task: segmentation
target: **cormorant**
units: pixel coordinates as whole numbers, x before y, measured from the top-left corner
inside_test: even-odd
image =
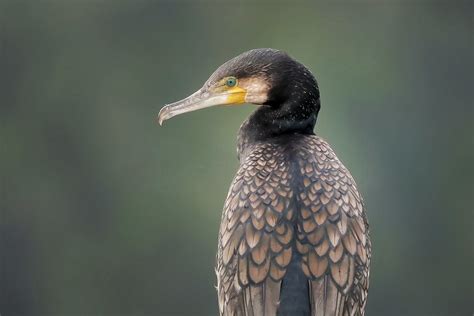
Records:
[[[320,94],[317,82],[309,70],[284,52],[272,49],[253,49],[229,60],[217,69],[197,92],[182,100],[165,106],[158,115],[159,124],[176,115],[212,106],[251,103],[259,106],[241,126],[238,136],[238,155],[240,166],[230,187],[223,211],[219,234],[216,269],[219,310],[220,315],[284,316],[311,315],[318,316],[349,315],[364,315],[367,299],[371,246],[362,198],[350,173],[337,157],[327,142],[313,132],[320,106]]]

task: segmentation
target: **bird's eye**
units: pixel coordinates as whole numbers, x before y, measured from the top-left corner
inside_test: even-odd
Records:
[[[229,87],[234,87],[237,83],[237,79],[234,77],[229,77],[228,79],[227,77],[226,84]]]

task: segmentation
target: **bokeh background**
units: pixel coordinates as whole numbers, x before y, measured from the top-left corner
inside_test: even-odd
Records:
[[[373,242],[373,262],[367,315],[470,315],[474,312],[473,161],[473,86],[473,2],[383,1],[343,1],[314,4],[307,2],[187,2],[79,0],[0,1],[0,135],[1,139],[0,296],[0,315],[217,315],[214,266],[218,227],[223,202],[236,167],[236,134],[240,124],[252,110],[251,106],[209,109],[178,117],[159,127],[153,121],[161,106],[196,91],[219,64],[244,51],[258,46],[283,49],[308,66],[318,77],[322,94],[322,106],[316,132],[328,140],[356,178],[367,204]]]

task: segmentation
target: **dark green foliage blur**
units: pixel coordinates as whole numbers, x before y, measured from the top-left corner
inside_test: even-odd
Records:
[[[88,0],[0,0],[0,135],[1,139],[0,252],[0,315],[217,315],[217,306],[213,266],[222,205],[237,165],[235,141],[239,125],[252,110],[252,106],[209,109],[177,117],[160,127],[153,121],[161,106],[193,93],[222,62],[246,50],[259,47],[271,47],[285,50],[309,67],[319,80],[323,103],[315,132],[327,139],[353,174],[366,200],[373,242],[373,258],[367,315],[471,315],[474,310],[473,163],[473,103],[474,91],[473,6],[470,2],[386,1],[343,1],[314,4],[302,2],[184,2]]]

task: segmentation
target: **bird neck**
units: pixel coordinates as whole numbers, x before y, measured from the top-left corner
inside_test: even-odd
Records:
[[[315,134],[313,132],[320,106],[320,102],[319,93],[315,99],[313,94],[308,94],[303,94],[288,100],[280,104],[265,104],[256,109],[242,125],[239,132],[239,142],[238,147],[239,153],[244,152],[247,147],[257,142],[262,142],[269,141],[284,137],[293,134]]]

